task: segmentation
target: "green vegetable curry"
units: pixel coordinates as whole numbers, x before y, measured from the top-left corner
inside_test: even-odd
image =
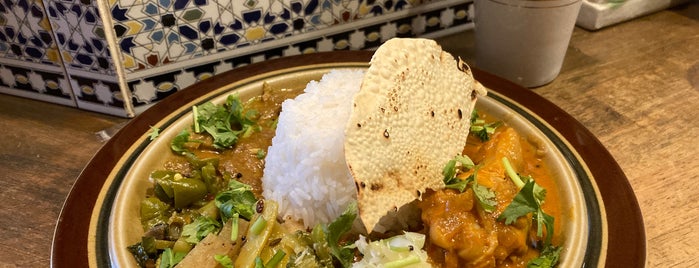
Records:
[[[166,165],[150,174],[152,185],[140,206],[141,222],[145,232],[141,240],[128,248],[141,267],[203,267],[349,267],[364,257],[353,242],[360,238],[350,232],[357,215],[357,204],[351,204],[343,214],[333,222],[305,230],[294,224],[281,222],[277,215],[277,203],[261,198],[261,181],[265,155],[275,131],[275,123],[283,100],[293,97],[300,91],[265,89],[262,96],[243,102],[234,94],[222,105],[207,103],[193,107],[194,120],[190,128],[184,129],[171,142],[171,154]],[[428,237],[424,240],[416,239],[428,254],[430,265],[448,267],[550,267],[556,265],[561,249],[554,230],[561,225],[553,220],[560,212],[555,191],[547,193],[545,189],[555,188],[543,162],[536,154],[536,150],[512,129],[475,112],[469,142],[462,155],[445,164],[444,172],[445,190],[426,192],[417,205],[421,210],[421,229],[407,230],[406,237]],[[408,241],[403,237],[379,242],[379,237],[369,237],[376,241],[361,248],[366,251],[373,249],[396,253],[400,259],[387,262],[396,267],[411,267],[422,261],[410,252],[423,250],[398,241]]]

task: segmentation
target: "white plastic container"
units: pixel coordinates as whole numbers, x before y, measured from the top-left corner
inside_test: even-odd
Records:
[[[505,78],[525,87],[535,87],[547,84],[557,77],[562,65],[581,4],[581,0],[475,0],[475,34],[476,64],[479,68]]]

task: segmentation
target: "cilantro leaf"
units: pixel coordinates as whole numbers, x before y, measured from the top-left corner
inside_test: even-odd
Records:
[[[451,183],[445,185],[445,188],[454,189],[459,191],[460,192],[464,192],[469,183],[473,180],[471,175],[469,177],[463,180],[456,178],[455,178],[449,182]]]
[[[559,262],[560,256],[562,249],[561,247],[549,245],[543,249],[540,253],[539,257],[530,261],[527,266],[529,268],[548,268],[555,267],[558,262]]]
[[[224,254],[222,255],[218,255],[218,254],[214,256],[214,258],[222,267],[227,268],[233,268],[234,266],[234,264],[231,258],[228,256]]]
[[[546,227],[546,239],[545,244],[549,245],[553,236],[553,224],[554,220],[553,216],[546,214],[541,207],[546,197],[546,190],[537,184],[533,179],[529,179],[520,190],[512,201],[498,217],[498,220],[504,220],[507,225],[511,224],[520,217],[522,217],[532,213],[533,220],[536,221],[537,228],[536,233],[537,237],[543,237],[543,228]]]
[[[193,128],[196,133],[201,133],[205,132],[213,138],[213,144],[215,148],[220,149],[229,148],[237,143],[237,141],[241,135],[245,136],[256,130],[255,123],[258,116],[256,111],[246,111],[237,94],[228,95],[226,102],[222,105],[218,105],[208,102],[192,108],[194,120]]]
[[[508,206],[498,218],[500,220],[504,220],[506,224],[510,225],[519,217],[525,216],[529,213],[536,212],[539,208],[539,202],[533,194],[534,182],[529,180],[525,185],[519,192]]]
[[[467,156],[457,155],[452,160],[448,161],[444,168],[443,167],[444,183],[447,185],[459,182],[456,176],[459,171],[463,172],[472,169],[475,165],[471,159]]]
[[[491,135],[495,132],[496,128],[502,125],[503,123],[502,121],[498,121],[489,123],[485,123],[485,120],[481,119],[479,114],[475,108],[471,115],[471,123],[470,132],[477,136],[482,141],[488,141]]]
[[[354,221],[357,216],[357,203],[351,202],[342,214],[325,228],[324,228],[327,234],[327,241],[332,255],[345,267],[350,267],[354,256],[354,251],[349,248],[340,246],[340,240],[345,233],[351,229]]]
[[[258,149],[256,152],[256,157],[261,160],[265,158],[267,153],[266,152],[266,151],[262,149]]]
[[[204,216],[200,216],[191,223],[183,226],[181,234],[185,239],[185,241],[194,244],[198,243],[200,241],[209,234],[212,233],[218,232],[222,226],[219,222],[213,219]]]
[[[235,214],[247,220],[250,220],[255,212],[255,206],[257,199],[252,191],[252,187],[248,185],[232,179],[229,183],[228,190],[218,193],[215,198],[215,204],[219,209],[223,222],[227,222],[230,219],[236,217]]]
[[[471,185],[472,185],[472,189],[477,200],[483,209],[487,212],[493,212],[497,203],[495,197],[495,192],[492,190],[482,185],[478,184],[477,179],[477,168],[471,176],[472,180]]]
[[[189,151],[185,148],[185,143],[189,142],[190,133],[186,129],[184,130],[183,130],[172,140],[171,145],[171,150],[175,152],[180,154],[184,154]]]
[[[473,161],[467,156],[456,155],[456,157],[448,162],[443,169],[445,188],[455,189],[462,193],[470,184],[476,198],[483,209],[488,212],[492,212],[495,208],[496,202],[495,197],[495,193],[490,189],[477,183],[477,172],[478,168],[474,165]],[[463,180],[457,178],[457,173],[469,170],[473,168],[477,169],[467,178]]]
[[[156,127],[152,126],[150,126],[150,129],[148,133],[149,137],[149,141],[150,139],[151,141],[155,139],[159,136],[159,133],[160,129]]]
[[[174,251],[170,248],[165,248],[164,252],[161,254],[161,258],[159,268],[172,268],[174,267],[185,257],[186,253],[182,252],[176,252]]]

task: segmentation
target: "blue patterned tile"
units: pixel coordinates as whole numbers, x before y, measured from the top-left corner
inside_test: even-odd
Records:
[[[413,1],[401,0],[318,0],[267,1],[247,0],[240,1],[220,0],[112,0],[106,12],[113,27],[105,30],[95,0],[45,0],[46,8],[38,0],[1,0],[0,5],[0,49],[0,91],[12,88],[19,91],[51,96],[65,102],[74,101],[81,108],[125,116],[131,109],[141,111],[177,91],[216,74],[245,65],[284,56],[334,50],[370,49],[393,37],[413,37],[425,34],[432,36],[456,27],[463,29],[471,27],[472,0]],[[9,65],[3,65],[2,58],[50,65],[54,70],[43,73],[31,68],[26,72]],[[121,55],[111,55],[107,35],[116,36],[116,41],[110,46]],[[117,77],[114,59],[123,66],[123,77]],[[127,88],[119,88],[119,79],[124,82]],[[418,7],[415,11],[406,11]]]

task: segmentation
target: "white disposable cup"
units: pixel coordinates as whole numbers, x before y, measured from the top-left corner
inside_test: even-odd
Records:
[[[525,87],[535,87],[547,84],[556,78],[560,71],[581,4],[581,0],[475,0],[475,36],[476,66],[481,69],[512,81]]]

